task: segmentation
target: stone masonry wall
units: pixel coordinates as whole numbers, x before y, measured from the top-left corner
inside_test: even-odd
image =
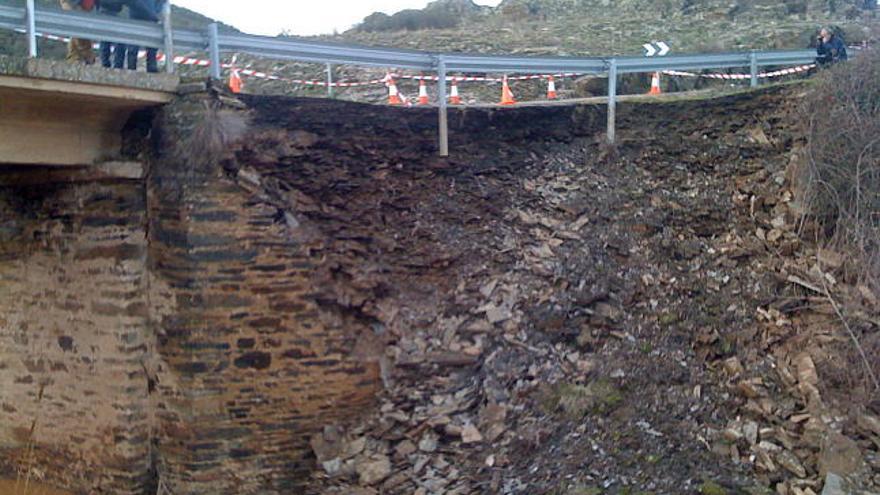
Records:
[[[145,199],[140,182],[113,182],[0,188],[0,465],[6,472],[30,468],[31,475],[83,493],[143,493],[150,482],[150,416],[147,399],[148,383],[145,365],[150,344],[146,270]]]
[[[154,298],[173,300],[174,311],[161,319],[158,354],[159,467],[160,480],[176,494],[221,493],[257,494],[294,493],[312,469],[308,438],[326,424],[357,413],[371,401],[378,387],[378,366],[351,357],[355,336],[343,326],[331,325],[313,302],[313,274],[320,260],[309,254],[280,218],[278,210],[262,203],[226,175],[218,158],[242,121],[236,111],[211,111],[208,95],[194,95],[166,107],[159,124],[161,153],[148,176],[151,268],[165,288]]]

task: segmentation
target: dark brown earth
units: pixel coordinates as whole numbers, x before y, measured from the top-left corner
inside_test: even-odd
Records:
[[[452,158],[436,158],[436,113],[429,109],[384,107],[337,101],[255,96],[232,97],[225,90],[199,85],[151,118],[133,119],[125,152],[148,163],[144,182],[72,185],[7,195],[9,260],[27,259],[37,243],[47,259],[47,284],[24,262],[10,265],[19,291],[59,300],[42,286],[90,267],[56,254],[55,245],[104,257],[107,274],[136,253],[143,273],[120,297],[143,298],[155,314],[137,313],[143,346],[108,347],[142,354],[128,375],[144,386],[123,388],[144,408],[143,432],[120,466],[120,484],[105,484],[107,456],[72,437],[85,428],[53,400],[54,417],[21,386],[22,400],[2,406],[3,414],[25,419],[43,438],[22,465],[9,456],[8,480],[26,474],[46,484],[96,474],[69,490],[178,493],[445,494],[818,494],[835,475],[875,493],[880,482],[880,407],[837,312],[870,356],[880,355],[880,301],[870,289],[859,285],[858,266],[842,253],[815,247],[822,232],[803,215],[804,154],[795,110],[808,85],[793,85],[711,99],[619,104],[619,146],[604,145],[605,108],[594,105],[457,109],[450,111]],[[76,337],[42,332],[58,359],[82,360],[75,352],[92,328],[80,324]],[[76,468],[43,443],[80,447],[91,456],[84,469]],[[57,390],[108,383],[99,373],[73,374]],[[66,290],[89,297],[93,292],[61,281]],[[75,279],[85,284],[103,280],[93,271]],[[119,431],[138,433],[124,414]],[[86,410],[105,400],[94,398],[77,404]],[[113,198],[136,198],[134,211]],[[138,241],[146,256],[122,243]],[[132,225],[126,237],[117,226]]]
[[[801,89],[795,86],[711,100],[622,106],[619,117],[620,143],[615,150],[601,144],[605,109],[591,106],[531,109],[467,110],[452,113],[452,158],[433,158],[435,124],[433,111],[395,109],[321,100],[244,97],[253,114],[252,132],[223,166],[239,183],[258,189],[299,237],[326,260],[316,281],[322,289],[318,304],[343,316],[362,335],[363,352],[380,361],[385,387],[376,409],[355,424],[329,425],[311,440],[318,467],[308,493],[560,493],[762,493],[775,487],[780,493],[819,493],[821,445],[801,439],[805,411],[818,412],[810,403],[772,370],[795,361],[793,349],[781,350],[792,332],[767,340],[767,313],[791,308],[777,302],[805,299],[786,278],[793,265],[785,258],[811,252],[795,235],[790,207],[794,185],[785,172],[798,148],[797,127],[791,113]],[[877,446],[867,442],[866,465],[877,469]],[[760,428],[760,438],[742,434],[743,421]]]

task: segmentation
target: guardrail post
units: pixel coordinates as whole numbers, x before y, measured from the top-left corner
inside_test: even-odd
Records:
[[[609,64],[608,75],[608,88],[607,119],[607,140],[609,144],[614,144],[616,131],[616,107],[617,85],[617,77],[618,73],[617,68],[617,64],[615,59],[611,59]]]
[[[438,83],[439,117],[439,156],[445,157],[449,156],[448,135],[447,95],[446,92],[446,64],[443,57],[438,57],[437,65]]]
[[[328,63],[326,65],[326,71],[327,93],[328,97],[332,98],[333,94],[333,79],[332,64]]]
[[[220,55],[219,44],[219,38],[218,23],[211,23],[209,26],[209,48],[211,69],[210,70],[211,77],[216,80],[221,79]]]
[[[172,13],[171,1],[169,0],[163,8],[162,15],[163,36],[164,42],[165,66],[166,73],[173,74],[175,69],[174,64],[174,52],[173,33],[171,11]]]
[[[757,52],[753,49],[750,55],[750,68],[751,82],[750,84],[753,88],[758,86],[758,67]]]
[[[26,5],[26,29],[28,41],[28,56],[32,58],[37,57],[37,47],[35,21],[35,0],[27,0]]]

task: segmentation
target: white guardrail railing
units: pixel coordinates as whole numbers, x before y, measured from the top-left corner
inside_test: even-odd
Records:
[[[83,12],[35,7],[34,0],[25,0],[25,8],[0,5],[0,29],[24,31],[28,38],[29,56],[37,57],[36,33],[101,40],[164,49],[167,72],[173,72],[174,49],[189,51],[207,51],[210,56],[210,75],[217,80],[221,77],[220,52],[246,53],[276,59],[310,62],[409,69],[437,73],[440,137],[439,147],[441,156],[448,155],[446,94],[447,72],[543,74],[557,72],[604,75],[609,78],[608,111],[608,141],[614,142],[618,74],[675,70],[689,70],[749,67],[752,87],[759,85],[759,67],[809,64],[815,62],[816,52],[811,50],[771,51],[756,51],[733,53],[692,54],[657,57],[519,57],[500,55],[478,55],[455,53],[442,53],[319,42],[241,34],[220,33],[217,24],[211,24],[205,32],[171,28],[170,2],[166,4],[161,23],[144,22]]]

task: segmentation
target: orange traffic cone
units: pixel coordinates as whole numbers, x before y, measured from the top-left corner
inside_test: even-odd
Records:
[[[461,105],[462,101],[458,91],[457,83],[455,78],[452,79],[449,101],[449,104],[454,105]]]
[[[649,94],[653,95],[657,95],[661,94],[660,81],[660,72],[655,72],[652,76],[651,86]]]
[[[429,99],[427,91],[427,87],[424,79],[420,79],[418,101],[418,105],[429,105]]]
[[[389,88],[388,105],[401,105],[404,103],[400,96],[397,86],[393,78],[389,73],[386,77],[386,84]]]
[[[241,93],[243,87],[243,83],[238,70],[232,70],[230,75],[229,82],[229,87],[232,92],[236,94]]]
[[[547,99],[553,100],[557,99],[557,95],[554,77],[551,75],[548,80],[548,84]]]
[[[514,105],[516,102],[513,94],[510,89],[507,76],[506,75],[503,77],[502,96],[500,104],[503,105]]]

